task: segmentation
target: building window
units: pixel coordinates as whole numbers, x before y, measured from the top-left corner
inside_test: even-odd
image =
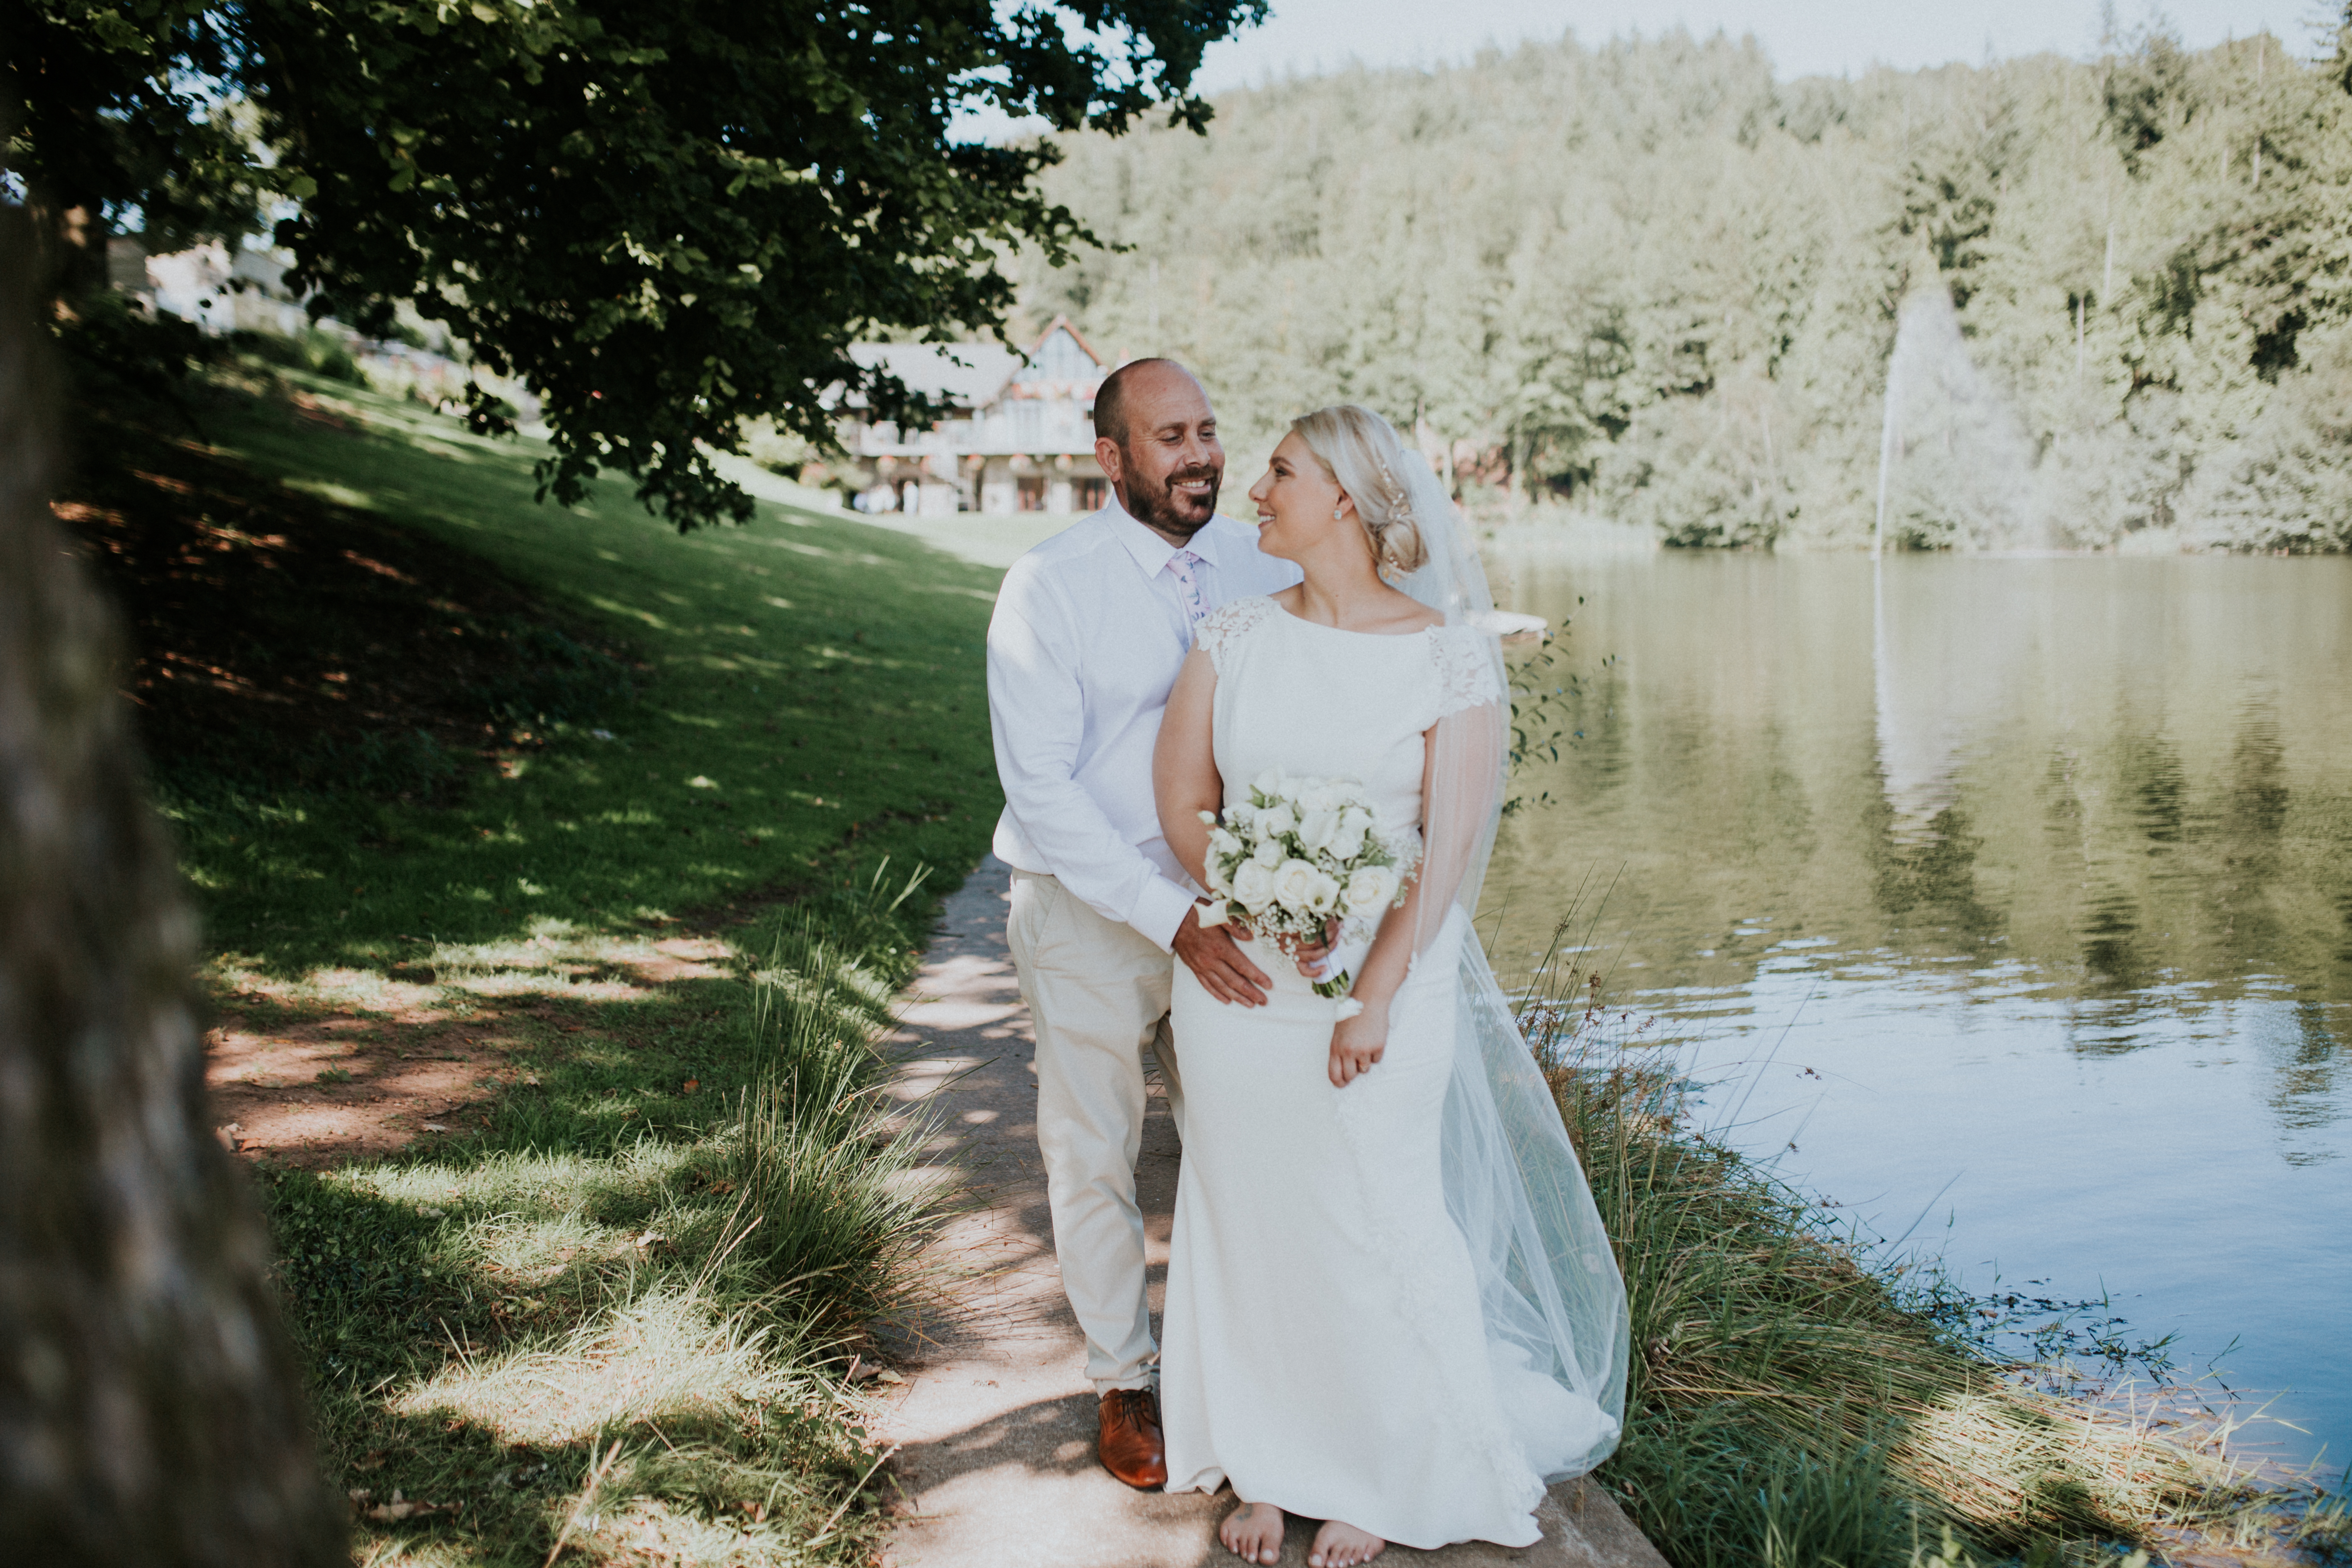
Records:
[[[1045,502],[1045,481],[1043,476],[1023,476],[1018,479],[1018,510],[1024,512],[1044,510]]]
[[[1089,512],[1101,509],[1108,501],[1108,489],[1107,479],[1078,479],[1073,485],[1073,508],[1079,511]]]

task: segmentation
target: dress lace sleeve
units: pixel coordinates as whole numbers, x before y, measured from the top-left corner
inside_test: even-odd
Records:
[[[1468,709],[1501,702],[1502,696],[1493,658],[1486,644],[1486,635],[1472,626],[1454,626],[1433,629],[1431,638],[1439,681],[1439,718]]]
[[[1208,652],[1220,675],[1223,673],[1227,655],[1278,609],[1265,595],[1254,595],[1232,601],[1205,616],[1196,628],[1194,647]]]

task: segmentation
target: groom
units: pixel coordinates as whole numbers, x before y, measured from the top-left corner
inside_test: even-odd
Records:
[[[1254,531],[1214,511],[1224,463],[1211,405],[1198,380],[1174,361],[1147,358],[1122,365],[1102,383],[1093,408],[1097,456],[1116,500],[1024,554],[1004,577],[987,637],[987,675],[996,760],[1006,802],[992,847],[1014,869],[1008,938],[1035,1033],[1039,1134],[1061,1279],[1087,1343],[1087,1373],[1099,1400],[1099,1456],[1113,1476],[1139,1489],[1166,1482],[1146,1280],[1145,1236],[1133,1181],[1145,1110],[1144,1052],[1154,1053],[1181,1136],[1183,1113],[1177,1055],[1169,1025],[1172,952],[1223,1002],[1262,1005],[1269,982],[1222,928],[1198,924],[1192,887],[1160,833],[1151,773],[1154,743],[1168,695],[1202,617],[1225,601],[1289,586],[1297,568],[1258,552]]]

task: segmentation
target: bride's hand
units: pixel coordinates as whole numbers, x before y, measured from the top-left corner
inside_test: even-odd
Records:
[[[1387,998],[1360,997],[1363,1011],[1337,1024],[1329,1050],[1328,1077],[1335,1087],[1343,1088],[1382,1058],[1388,1032],[1389,1003]]]

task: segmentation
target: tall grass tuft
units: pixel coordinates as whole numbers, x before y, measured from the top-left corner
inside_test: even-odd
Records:
[[[1921,1543],[1950,1539],[1952,1560],[2111,1561],[2116,1547],[2242,1515],[2256,1494],[2245,1473],[2220,1454],[2030,1385],[1958,1334],[1893,1271],[1881,1271],[1826,1212],[1692,1126],[1672,1053],[1612,1026],[1591,977],[1570,974],[1568,985],[1536,989],[1521,1013],[1586,1167],[1627,1282],[1633,1336],[1627,1438],[1599,1476],[1678,1568],[1795,1564],[1899,1568],[1927,1561]]]
[[[726,1173],[740,1192],[744,1228],[733,1249],[769,1288],[788,1293],[803,1321],[846,1328],[887,1314],[908,1281],[907,1265],[930,1231],[932,1207],[925,1188],[909,1175],[929,1128],[884,1094],[887,1064],[877,1048],[889,988],[835,943],[820,916],[802,910],[776,936],[767,966],[754,975],[753,1030],[770,1061],[762,1077],[742,1094],[740,1128]]]

